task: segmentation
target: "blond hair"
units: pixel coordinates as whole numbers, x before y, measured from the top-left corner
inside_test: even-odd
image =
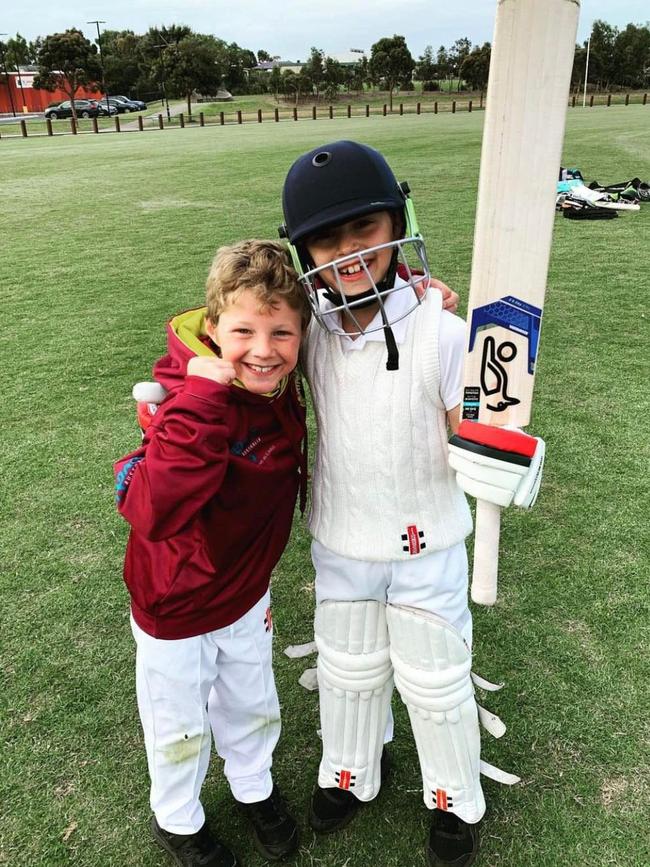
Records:
[[[212,263],[206,283],[207,318],[216,325],[220,315],[228,305],[236,301],[244,291],[251,291],[258,301],[262,312],[273,308],[279,300],[284,300],[289,307],[300,312],[303,330],[310,320],[310,309],[305,290],[300,283],[286,247],[280,242],[254,239],[219,248]]]

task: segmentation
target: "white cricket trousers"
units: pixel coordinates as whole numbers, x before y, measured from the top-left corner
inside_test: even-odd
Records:
[[[213,736],[218,754],[225,760],[224,770],[235,799],[247,803],[265,800],[271,793],[273,784],[271,776],[272,754],[280,734],[280,710],[272,669],[272,627],[270,609],[269,591],[233,625],[187,639],[167,640],[153,638],[139,628],[131,617],[131,625],[136,644],[136,690],[151,782],[150,803],[159,825],[171,833],[190,834],[200,830],[206,819],[199,795],[208,767]]]
[[[371,600],[414,607],[436,614],[454,626],[461,634],[471,649],[472,643],[472,620],[468,602],[468,564],[465,543],[461,542],[451,547],[409,560],[374,562],[351,559],[335,553],[313,539],[311,551],[313,564],[316,572],[315,591],[317,604],[327,600],[348,601]],[[393,738],[393,717],[390,711],[384,738],[386,744]]]
[[[328,599],[341,601],[372,600],[409,606],[430,612],[444,619],[455,627],[471,647],[472,639],[472,622],[468,602],[468,563],[465,542],[414,559],[385,562],[373,562],[351,559],[335,553],[313,539],[312,544],[312,560],[316,572],[315,589],[317,604]]]

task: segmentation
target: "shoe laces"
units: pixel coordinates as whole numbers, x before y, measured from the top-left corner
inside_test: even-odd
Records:
[[[263,827],[270,828],[276,827],[281,824],[286,820],[287,816],[283,801],[278,791],[274,788],[270,796],[265,800],[248,804],[247,809],[254,821]]]
[[[216,841],[205,825],[185,843],[180,847],[184,853],[194,856],[202,860],[206,860],[216,854],[223,846]]]
[[[453,813],[436,809],[434,821],[436,825],[443,833],[455,836],[462,833],[461,819]]]

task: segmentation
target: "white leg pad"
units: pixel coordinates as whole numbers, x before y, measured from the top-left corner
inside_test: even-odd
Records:
[[[323,788],[336,787],[349,790],[361,801],[368,801],[375,797],[380,787],[380,761],[393,686],[385,603],[368,600],[347,602],[327,600],[317,606],[315,618],[315,639],[319,654],[317,666],[323,748],[323,757],[320,765],[318,783]]]
[[[480,740],[478,716],[471,677],[471,652],[458,631],[446,621],[429,612],[404,606],[387,605],[387,620],[390,638],[390,653],[394,669],[395,683],[408,709],[422,772],[425,805],[430,809],[437,808],[451,811],[468,823],[477,823],[485,813],[485,803],[480,783]]]

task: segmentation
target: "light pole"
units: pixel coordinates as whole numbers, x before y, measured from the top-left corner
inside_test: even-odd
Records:
[[[7,67],[6,64],[6,54],[7,46],[0,41],[1,51],[2,49],[2,61],[5,77],[7,84],[7,88],[10,100],[12,111],[13,116],[16,117],[15,105],[14,104],[13,95],[11,89],[11,84],[9,80]],[[0,36],[9,35],[4,33],[0,33]]]
[[[590,49],[591,35],[591,31],[590,31],[587,48],[585,67],[584,92],[583,90],[583,108],[585,107],[586,103],[587,84],[588,76],[588,72]]]
[[[99,49],[100,62],[102,78],[102,85],[106,102],[107,113],[110,119],[110,112],[109,93],[106,85],[101,42],[100,24],[107,23],[103,20],[93,20],[85,22],[88,24],[95,24],[97,31],[97,41]]]

